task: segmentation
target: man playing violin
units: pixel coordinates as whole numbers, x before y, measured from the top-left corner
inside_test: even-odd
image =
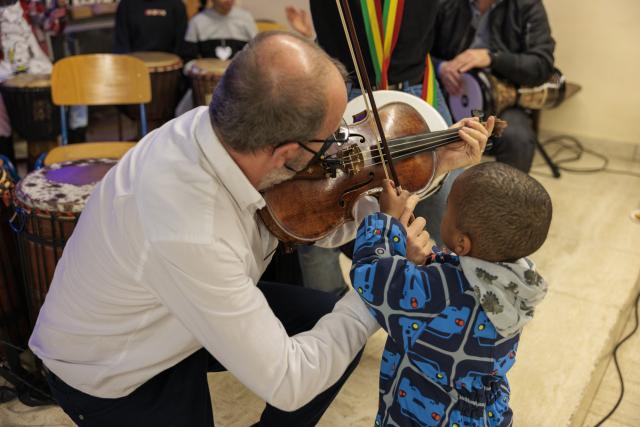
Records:
[[[475,69],[487,69],[498,77],[523,86],[535,86],[547,81],[553,72],[555,43],[551,35],[550,26],[542,0],[443,0],[440,4],[436,21],[435,39],[432,54],[441,61],[437,66],[439,78],[448,94],[460,95],[462,91],[462,74]],[[516,106],[507,109],[499,115],[510,124],[498,142],[488,153],[495,155],[498,160],[528,173],[532,164],[537,136],[529,113],[521,108]]]
[[[286,33],[261,33],[235,57],[214,94],[211,105],[192,110],[147,135],[97,185],[62,256],[29,344],[49,370],[48,380],[56,400],[79,426],[123,426],[156,425],[213,426],[213,415],[206,373],[213,370],[228,370],[267,403],[258,425],[273,426],[311,426],[316,424],[358,362],[363,345],[378,326],[353,291],[339,298],[311,289],[258,282],[278,242],[258,218],[258,210],[266,205],[260,191],[289,178],[315,158],[315,152],[335,141],[348,98],[340,67],[311,42]],[[485,126],[469,119],[458,132],[461,142],[440,149],[440,172],[478,162],[494,124],[491,118]],[[428,251],[423,230],[416,230],[410,238],[416,254]],[[356,205],[356,219],[377,209],[377,203],[365,199]]]

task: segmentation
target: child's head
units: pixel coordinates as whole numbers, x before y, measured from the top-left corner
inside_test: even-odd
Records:
[[[552,215],[552,205],[549,195],[539,182],[528,175],[506,164],[494,162],[480,164],[467,169],[455,180],[448,198],[447,207],[441,226],[441,234],[445,245],[459,255],[466,255],[493,262],[512,261],[531,254],[537,250],[546,239]]]

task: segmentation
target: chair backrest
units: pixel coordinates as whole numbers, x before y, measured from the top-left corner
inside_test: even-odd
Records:
[[[130,149],[135,146],[135,143],[129,142],[102,142],[92,143],[88,142],[81,144],[76,144],[56,147],[49,151],[43,161],[43,166],[48,166],[54,163],[58,163],[66,161],[95,158],[105,158],[120,159]]]
[[[289,28],[275,21],[266,19],[256,19],[256,25],[259,32],[279,30],[280,31],[289,31]]]
[[[54,64],[51,78],[52,94],[53,103],[60,106],[83,105],[102,105],[143,104],[151,101],[151,87],[149,73],[143,61],[131,56],[110,54],[90,54],[73,56],[62,59]]]

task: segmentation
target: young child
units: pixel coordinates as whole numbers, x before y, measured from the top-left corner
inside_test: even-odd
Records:
[[[534,308],[544,297],[547,286],[526,257],[538,249],[546,239],[552,215],[551,201],[545,189],[533,178],[505,164],[492,162],[477,165],[467,170],[456,179],[450,192],[441,230],[443,240],[452,253],[437,252],[427,265],[417,265],[406,258],[406,227],[411,212],[406,191],[397,194],[388,180],[380,200],[381,212],[367,217],[358,229],[351,273],[353,285],[379,323],[389,334],[381,362],[379,410],[375,422],[375,426],[512,426],[512,413],[509,407],[509,388],[506,373],[513,366],[522,327],[533,317]]]

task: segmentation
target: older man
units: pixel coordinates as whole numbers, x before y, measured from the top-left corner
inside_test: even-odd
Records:
[[[342,74],[324,52],[306,40],[282,33],[262,33],[238,54],[216,90],[210,108],[199,107],[149,134],[107,174],[90,198],[61,259],[29,345],[51,372],[49,379],[55,398],[79,426],[173,425],[212,426],[213,418],[206,374],[209,369],[227,369],[268,404],[261,417],[260,425],[287,426],[314,426],[357,363],[357,355],[377,325],[357,296],[351,292],[338,301],[331,295],[308,289],[258,282],[278,242],[258,219],[257,210],[266,205],[259,191],[290,177],[313,158],[312,153],[324,144],[304,141],[328,139],[340,124],[347,98]],[[478,161],[489,131],[471,120],[459,133],[464,142],[440,153],[444,169]]]

